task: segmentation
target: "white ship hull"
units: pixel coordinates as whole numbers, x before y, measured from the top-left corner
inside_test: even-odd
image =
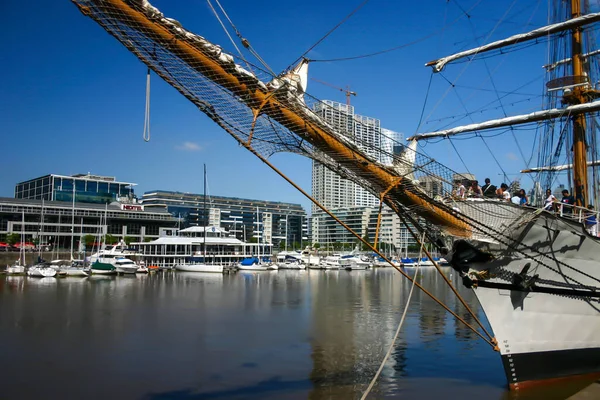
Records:
[[[514,389],[519,389],[545,380],[596,373],[600,373],[600,298],[597,292],[589,291],[586,287],[597,287],[600,280],[600,242],[586,233],[582,226],[547,216],[541,216],[517,232],[519,240],[517,244],[523,251],[521,255],[507,252],[491,261],[467,263],[469,270],[458,268],[468,277],[478,283],[475,293],[496,337],[509,385]],[[488,271],[492,277],[478,276],[478,271]],[[454,248],[457,255],[453,260],[453,267],[460,255]],[[530,278],[533,285],[526,284]],[[521,284],[522,276],[527,280]],[[537,249],[534,253],[528,247]],[[540,251],[545,257],[539,257]]]
[[[551,379],[557,376],[574,376],[600,371],[600,313],[584,300],[543,293],[528,293],[523,302],[523,309],[514,307],[510,291],[479,287],[475,292],[492,328],[498,343],[509,385],[514,389],[519,389],[542,380]]]
[[[179,271],[192,272],[206,272],[219,273],[223,273],[223,265],[197,264],[179,264],[175,266],[175,269]]]
[[[91,274],[87,271],[83,269],[79,268],[75,268],[71,267],[72,268],[62,268],[60,269],[60,273],[64,273],[66,275],[64,276],[75,277],[86,277],[90,275]]]
[[[307,267],[306,266],[300,263],[279,263],[278,265],[279,269],[301,270],[305,269]]]
[[[116,266],[116,272],[120,274],[135,274],[137,271],[138,267],[137,265],[133,265],[133,266],[128,265],[126,266]]]
[[[268,270],[267,266],[260,264],[246,265],[238,264],[238,266],[239,270],[246,271],[266,271]]]

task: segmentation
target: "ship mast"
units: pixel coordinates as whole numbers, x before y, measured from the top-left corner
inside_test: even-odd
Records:
[[[573,174],[574,192],[576,201],[576,205],[585,207],[588,197],[586,143],[585,133],[586,131],[586,123],[585,114],[578,114],[573,117]],[[582,59],[582,42],[581,27],[575,27],[572,31],[572,68],[574,77],[580,77],[584,75]],[[581,104],[586,102],[583,86],[576,86],[569,96],[565,96],[565,100],[573,104]],[[577,18],[581,16],[581,5],[579,0],[571,0],[571,10],[572,18]]]

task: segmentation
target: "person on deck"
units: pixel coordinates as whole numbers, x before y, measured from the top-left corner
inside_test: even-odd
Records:
[[[496,193],[498,198],[503,200],[509,202],[511,198],[510,194],[508,191],[508,185],[504,183],[502,183],[498,189],[497,188]]]
[[[563,197],[561,200],[561,210],[563,215],[571,215],[573,211],[573,207],[575,204],[575,198],[571,195],[570,195],[568,190],[564,189],[561,193],[562,193]]]
[[[464,199],[466,196],[466,189],[462,181],[459,185],[456,194],[457,192],[457,197],[460,199]]]
[[[485,185],[481,187],[482,191],[483,197],[488,198],[492,198],[496,197],[496,191],[497,189],[495,185],[491,185],[491,183],[490,178],[485,178]]]
[[[526,193],[524,189],[520,189],[518,193],[518,197],[520,198],[519,203],[519,205],[524,206],[530,205],[529,204],[528,199]]]
[[[593,205],[589,204],[587,208],[589,211],[584,221],[585,227],[588,232],[591,236],[597,237],[598,232],[597,227],[597,220],[596,213],[595,213]]]
[[[549,211],[555,211],[556,209],[555,203],[558,202],[556,198],[552,193],[551,189],[547,189],[546,192],[546,197],[544,206],[544,210]]]
[[[474,180],[476,181],[472,181],[471,185],[468,192],[468,197],[482,198],[483,196],[482,188],[478,185],[478,181]]]

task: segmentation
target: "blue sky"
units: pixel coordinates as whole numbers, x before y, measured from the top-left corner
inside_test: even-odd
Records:
[[[194,192],[202,192],[202,164],[207,163],[209,194],[301,203],[309,209],[309,203],[298,192],[236,143],[175,90],[153,74],[151,104],[151,142],[145,143],[142,138],[144,115],[146,67],[91,19],[84,17],[70,1],[37,0],[34,8],[31,2],[11,0],[0,3],[4,19],[1,28],[5,39],[0,71],[3,81],[0,87],[0,125],[2,132],[4,173],[0,175],[0,196],[13,197],[14,183],[49,173],[66,174],[92,172],[139,184],[136,193],[158,189]],[[410,2],[371,0],[351,19],[308,55],[312,59],[325,59],[360,55],[412,42],[435,32],[439,33],[414,45],[380,56],[345,62],[323,62],[311,64],[309,75],[337,86],[349,85],[359,95],[351,99],[357,113],[378,118],[386,128],[409,135],[415,132],[424,103],[431,73],[423,64],[427,61],[474,44],[478,36],[483,42],[497,21],[492,15],[502,15],[510,9],[511,23],[497,28],[493,35],[510,34],[539,26],[544,19],[530,19],[538,3],[491,2],[470,11],[471,21],[464,18],[441,33],[440,29],[472,6],[476,1],[452,2],[441,0]],[[275,71],[283,70],[362,1],[332,0],[293,2],[270,1],[250,2],[222,0],[222,4],[240,30]],[[177,19],[188,29],[230,50],[232,46],[204,0],[179,1],[155,0],[153,4],[170,17]],[[274,160],[288,175],[310,192],[311,161],[291,155],[276,155]],[[515,145],[505,139],[490,139],[492,148],[508,173],[516,173],[521,166]],[[484,174],[499,183],[499,168],[478,150],[471,153],[469,169],[483,179]],[[460,171],[464,170],[460,160],[448,144],[442,144],[439,151],[427,146],[424,151]],[[320,98],[344,102],[343,93],[311,81],[307,91]],[[449,115],[458,101],[449,99],[451,106],[434,107],[436,102],[428,99],[433,119]],[[430,97],[446,92],[447,82],[437,76]],[[543,60],[530,61],[526,56],[519,67],[530,66],[540,75]],[[527,90],[535,94],[542,89],[538,80]],[[441,126],[441,122],[434,122],[420,130]],[[504,73],[509,75],[517,70],[502,66]],[[528,152],[532,145],[519,137]]]

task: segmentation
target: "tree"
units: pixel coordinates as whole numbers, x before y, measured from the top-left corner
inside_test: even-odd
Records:
[[[319,249],[320,248],[320,244],[318,243],[314,243],[313,246],[315,249]]]
[[[365,251],[370,250],[370,247],[365,243],[370,243],[369,236],[369,232],[368,227],[365,227],[365,231],[362,239],[365,241],[360,243],[362,243],[362,250]]]
[[[110,234],[107,234],[105,237],[105,243],[109,245],[113,245],[117,243],[118,241],[118,239],[114,236]]]
[[[150,237],[145,237],[144,240],[144,242],[151,242],[153,239]]]
[[[129,246],[131,242],[132,242],[136,239],[133,237],[129,236],[125,236],[123,239],[126,245]]]
[[[89,247],[93,246],[93,245],[95,242],[95,236],[91,235],[92,234],[88,234],[84,236],[83,235],[83,240],[86,246]]]
[[[20,234],[16,233],[9,233],[6,238],[7,244],[10,244],[8,245],[13,246],[20,241]]]

